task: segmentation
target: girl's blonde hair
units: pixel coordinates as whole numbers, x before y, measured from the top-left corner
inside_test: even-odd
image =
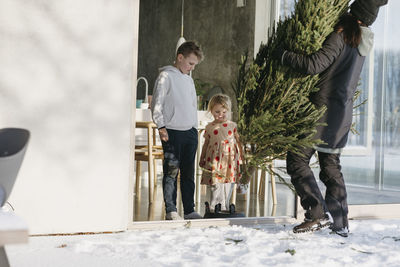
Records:
[[[210,100],[207,110],[211,113],[212,109],[216,106],[215,105],[219,104],[229,111],[231,111],[231,101],[229,97],[229,96],[222,94],[215,94]]]

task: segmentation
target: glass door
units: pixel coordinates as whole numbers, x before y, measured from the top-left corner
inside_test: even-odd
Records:
[[[350,204],[381,204],[400,203],[400,164],[400,135],[399,120],[400,98],[400,58],[399,29],[393,26],[400,22],[400,18],[395,16],[394,10],[400,7],[400,2],[392,1],[382,8],[376,21],[371,27],[375,35],[374,49],[368,59],[362,75],[360,88],[362,93],[358,103],[367,98],[368,104],[364,104],[355,112],[359,114],[354,120],[359,134],[352,134],[349,144],[342,158],[343,170],[348,186]],[[358,147],[364,147],[365,153],[356,154],[351,151]]]

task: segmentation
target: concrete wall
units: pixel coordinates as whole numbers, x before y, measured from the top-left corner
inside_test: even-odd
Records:
[[[193,78],[198,78],[212,86],[220,86],[226,94],[233,95],[232,84],[236,78],[238,63],[242,54],[247,50],[253,56],[254,46],[255,8],[255,0],[248,0],[245,7],[236,7],[237,1],[229,0],[208,1],[204,0],[185,0],[184,5],[184,36],[186,40],[195,40],[201,45],[206,59],[193,70]],[[159,67],[173,63],[176,44],[180,36],[181,28],[181,0],[141,0],[139,32],[139,51],[138,76],[144,76],[148,78],[152,91]],[[143,84],[139,84],[138,97],[143,99],[144,93]]]
[[[32,135],[28,150],[10,200],[16,212],[27,221],[31,234],[125,230],[129,220],[128,202],[130,157],[131,106],[133,71],[134,38],[139,4],[139,0],[83,0],[1,0],[0,7],[0,127],[21,127],[29,129]]]

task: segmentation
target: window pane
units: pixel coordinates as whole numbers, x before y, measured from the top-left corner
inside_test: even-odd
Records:
[[[400,1],[391,1],[390,6],[387,10],[387,20],[385,24],[386,29],[385,36],[385,50],[383,55],[384,59],[383,63],[385,68],[384,79],[384,106],[383,118],[384,122],[383,129],[384,133],[383,138],[384,153],[383,184],[383,188],[388,189],[395,189],[400,190],[400,105],[400,30],[398,26],[400,22],[400,19],[396,11],[398,11],[400,7]]]
[[[348,186],[349,204],[368,204],[391,203],[400,203],[400,168],[400,144],[399,114],[400,96],[399,92],[400,82],[400,55],[399,51],[400,45],[398,24],[400,19],[395,13],[396,8],[400,8],[400,1],[392,1],[385,7],[380,9],[379,16],[372,28],[375,35],[374,46],[374,55],[373,65],[365,65],[361,79],[362,90],[368,93],[369,76],[369,67],[373,67],[373,98],[368,100],[374,103],[372,114],[368,114],[364,107],[361,117],[353,119],[358,123],[357,128],[360,132],[359,136],[351,135],[349,143],[350,147],[358,145],[368,145],[365,141],[366,132],[364,116],[372,120],[372,146],[370,150],[366,149],[364,155],[360,156],[350,155],[342,157],[343,172]]]
[[[294,9],[295,1],[293,0],[281,0],[280,3],[280,13],[279,11],[280,18],[282,21],[285,17],[289,16]]]

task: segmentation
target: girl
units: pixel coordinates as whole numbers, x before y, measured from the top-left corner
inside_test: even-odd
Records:
[[[210,206],[213,208],[220,203],[223,209],[229,210],[229,202],[234,184],[239,181],[240,177],[239,167],[243,156],[243,152],[237,131],[236,123],[228,120],[228,116],[231,104],[229,97],[225,95],[219,94],[212,97],[208,106],[208,110],[214,118],[214,121],[210,123],[206,126],[204,136],[205,140],[203,146],[199,164],[203,169],[201,183],[209,186],[211,194]]]

